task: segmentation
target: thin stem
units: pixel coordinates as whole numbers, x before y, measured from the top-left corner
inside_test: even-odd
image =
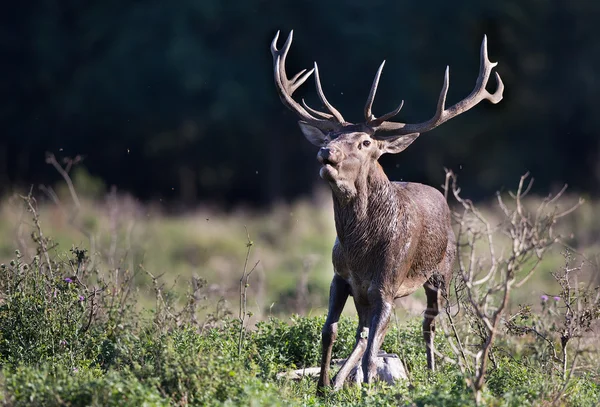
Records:
[[[50,277],[53,277],[53,273],[46,238],[44,237],[39,218],[37,211],[34,205],[35,200],[30,192],[28,196],[20,196],[24,200],[33,216],[33,221],[38,233],[39,243],[46,261]]]
[[[239,314],[238,318],[240,323],[238,347],[238,356],[240,356],[242,351],[245,331],[245,320],[248,315],[247,308],[247,290],[249,286],[248,282],[250,276],[259,264],[260,260],[256,262],[252,268],[248,273],[247,270],[248,262],[253,244],[246,226],[245,227],[247,238],[247,251],[244,263],[243,273],[240,279],[240,294]]]

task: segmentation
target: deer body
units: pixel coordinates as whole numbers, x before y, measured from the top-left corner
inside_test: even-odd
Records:
[[[450,221],[450,210],[442,194],[434,188],[422,184],[390,181],[377,161],[385,153],[395,154],[404,150],[423,132],[429,131],[453,117],[471,108],[484,99],[497,103],[502,99],[503,85],[497,73],[498,88],[493,95],[484,90],[494,65],[488,60],[486,38],[482,43],[480,73],[474,90],[467,98],[449,108],[445,107],[449,76],[447,68],[436,112],[432,119],[418,124],[407,124],[388,121],[403,107],[377,118],[370,112],[383,66],[377,72],[365,108],[365,123],[349,124],[326,99],[321,86],[317,64],[310,72],[302,71],[289,80],[285,70],[285,61],[292,39],[292,32],[281,50],[276,47],[279,32],[271,45],[274,63],[275,83],[282,102],[301,117],[300,128],[309,141],[320,148],[317,158],[322,165],[319,175],[331,186],[337,235],[332,254],[334,274],[330,289],[328,314],[322,333],[322,359],[318,390],[331,385],[329,376],[332,348],[337,335],[337,324],[348,297],[353,297],[359,319],[355,347],[334,379],[333,389],[341,388],[352,368],[361,362],[365,382],[369,383],[375,376],[375,361],[389,324],[394,300],[411,294],[423,286],[428,300],[423,325],[428,368],[435,369],[433,338],[436,317],[439,313],[439,295],[446,292],[451,279],[456,244]],[[290,96],[314,72],[318,96],[330,113],[325,113],[297,103]]]
[[[360,168],[365,170],[356,178],[352,189],[331,181],[335,222],[337,236],[332,255],[335,277],[332,283],[328,320],[326,324],[323,344],[324,356],[321,373],[320,385],[329,385],[327,376],[330,355],[337,329],[337,323],[347,297],[352,296],[359,315],[357,342],[361,345],[336,377],[334,388],[342,386],[349,372],[358,362],[363,353],[368,350],[370,320],[374,317],[372,310],[379,306],[384,313],[384,320],[379,335],[373,330],[372,357],[363,359],[363,373],[374,370],[374,361],[383,339],[394,300],[411,294],[427,283],[431,290],[431,304],[424,331],[431,332],[433,327],[433,318],[437,312],[437,288],[445,289],[451,278],[451,267],[454,257],[455,241],[450,222],[450,212],[443,195],[434,188],[422,184],[390,181],[377,161],[373,161]],[[428,364],[433,368],[433,356],[428,353]],[[335,148],[337,143],[331,142],[327,148]],[[430,334],[425,340],[432,345],[432,339]]]
[[[381,282],[387,295],[393,298],[398,298],[412,293],[418,287],[422,286],[429,276],[425,271],[432,271],[445,256],[449,238],[452,233],[450,226],[450,214],[443,195],[438,191],[426,185],[411,183],[395,183],[388,180],[381,168],[375,168],[376,177],[370,177],[356,198],[343,204],[334,192],[333,199],[337,237],[333,253],[333,261],[335,273],[346,280],[352,287],[353,296],[366,298],[366,290],[373,281]],[[382,273],[381,269],[390,267],[389,273]]]

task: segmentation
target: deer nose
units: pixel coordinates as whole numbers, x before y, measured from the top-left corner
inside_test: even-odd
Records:
[[[335,165],[339,163],[342,159],[342,155],[340,150],[336,148],[330,147],[322,147],[319,151],[317,158],[320,163],[324,165],[325,164]]]

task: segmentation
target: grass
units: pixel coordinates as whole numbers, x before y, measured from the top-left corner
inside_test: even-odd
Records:
[[[316,397],[316,379],[307,378],[297,381],[276,378],[279,372],[318,364],[320,357],[320,331],[324,321],[331,272],[330,252],[335,236],[331,206],[325,197],[278,205],[262,213],[241,209],[227,214],[208,208],[175,216],[112,193],[105,199],[80,197],[81,205],[73,207],[64,193],[58,196],[63,205],[41,200],[34,208],[50,250],[51,269],[45,264],[37,226],[19,198],[6,199],[0,206],[0,395],[5,405],[136,406],[190,405],[321,406],[347,405],[474,406],[469,374],[448,361],[456,358],[440,326],[436,340],[440,354],[437,373],[427,372],[421,326],[424,294],[417,292],[409,312],[397,311],[398,319],[387,334],[383,350],[400,355],[409,372],[409,380],[392,386],[379,383]],[[585,347],[570,350],[579,363],[565,382],[542,342],[530,335],[511,335],[504,328],[495,350],[482,400],[489,406],[595,406],[600,398],[600,377],[597,334],[588,334]],[[559,335],[558,312],[543,312],[539,296],[560,292],[550,273],[564,265],[561,246],[545,255],[539,270],[527,284],[514,291],[510,308],[515,312],[520,304],[531,304],[535,317],[522,323],[541,324]],[[598,205],[592,201],[570,216],[560,227],[564,234],[577,236],[569,242],[590,258],[597,248],[600,223],[595,216]],[[232,313],[239,301],[239,283],[247,249],[246,227],[253,242],[248,263],[260,262],[250,281],[247,310],[253,313],[240,349],[239,322]],[[348,306],[340,325],[333,358],[347,357],[354,343],[355,318],[352,305]],[[493,202],[478,206],[491,219],[500,220]],[[476,348],[478,339],[473,332],[465,346]],[[192,281],[197,281],[197,291],[192,290]]]
[[[288,315],[293,312],[320,314],[326,311],[328,289],[332,274],[331,250],[335,237],[332,209],[328,197],[279,205],[262,212],[241,209],[228,214],[208,207],[179,215],[165,215],[155,208],[141,205],[129,196],[110,196],[104,200],[90,200],[83,198],[74,218],[73,206],[57,206],[49,202],[40,202],[39,209],[41,224],[57,245],[57,251],[66,251],[73,245],[88,249],[95,261],[110,268],[135,270],[139,264],[144,264],[156,275],[161,275],[165,284],[182,293],[188,289],[192,276],[200,276],[208,281],[207,293],[216,298],[224,298],[230,302],[237,301],[238,281],[245,254],[246,227],[255,243],[250,263],[261,260],[250,282],[250,306],[257,317],[262,318],[271,315]],[[16,248],[31,258],[34,249],[29,238],[32,228],[21,205],[13,199],[0,203],[0,262],[7,262]],[[600,230],[600,222],[595,219],[598,203],[586,203],[561,225],[565,236],[578,236],[566,240],[577,249],[592,257],[598,250],[597,235]],[[530,303],[532,297],[555,293],[558,288],[550,274],[562,264],[562,247],[556,246],[545,258],[534,277],[513,296],[513,304]],[[150,280],[142,273],[136,276],[136,283],[142,293],[151,293]],[[479,206],[490,219],[499,219],[494,202]],[[301,285],[309,293],[304,307],[297,308],[298,289]],[[424,303],[424,294],[419,290],[413,298]]]
[[[225,214],[205,209],[179,216],[167,216],[141,206],[131,199],[121,197],[98,202],[83,200],[74,224],[70,223],[69,216],[52,204],[40,205],[39,212],[41,223],[49,235],[53,236],[58,251],[68,250],[73,244],[88,249],[97,262],[106,266],[133,269],[143,262],[154,274],[162,275],[166,285],[174,284],[175,291],[185,292],[193,275],[200,276],[209,281],[211,295],[233,300],[237,297],[237,285],[245,254],[245,225],[256,243],[251,262],[261,259],[253,278],[250,291],[256,314],[260,315],[267,311],[289,313],[289,297],[293,297],[301,274],[308,273],[308,282],[311,293],[310,307],[316,309],[324,306],[331,274],[330,251],[335,238],[332,217],[328,211],[318,210],[308,202],[276,207],[269,215],[242,211],[232,214]],[[10,260],[15,247],[30,257],[34,251],[29,238],[31,227],[30,222],[22,220],[24,216],[21,204],[5,201],[0,210],[0,262]],[[142,292],[149,292],[149,279],[144,275],[137,275],[136,280]]]

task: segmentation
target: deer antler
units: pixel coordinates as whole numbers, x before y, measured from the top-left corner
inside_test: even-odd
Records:
[[[386,61],[384,60],[378,69],[371,88],[365,107],[365,119],[367,124],[371,124],[380,123],[391,118],[399,113],[403,106],[404,102],[403,99],[399,106],[394,110],[384,115],[377,119],[372,113],[372,106],[376,93],[382,71]]]
[[[381,65],[376,74],[365,108],[366,124],[375,130],[375,136],[380,139],[402,135],[427,132],[435,128],[450,119],[470,109],[485,99],[494,104],[502,101],[504,86],[499,74],[495,72],[497,87],[496,91],[491,95],[486,88],[492,69],[498,64],[489,62],[487,48],[487,37],[484,36],[481,47],[480,56],[480,70],[475,87],[469,96],[447,109],[445,107],[447,93],[449,86],[449,67],[446,68],[442,89],[438,100],[436,112],[432,118],[425,122],[414,124],[410,124],[386,121],[400,112],[404,102],[395,110],[379,118],[375,118],[371,112],[372,105],[380,77],[385,61]]]
[[[285,68],[285,61],[293,39],[293,29],[290,33],[281,50],[277,50],[277,43],[280,32],[278,31],[273,40],[271,46],[271,52],[273,56],[275,84],[281,100],[285,106],[299,115],[302,120],[322,130],[327,131],[339,129],[345,121],[340,112],[333,107],[328,101],[324,95],[320,81],[318,67],[315,61],[314,68],[309,71],[305,69],[301,71],[292,78],[288,79]],[[303,106],[293,100],[292,96],[296,89],[302,85],[310,76],[314,71],[315,75],[315,80],[318,96],[323,103],[332,114],[321,112],[311,108],[302,100]]]
[[[445,108],[447,93],[449,86],[449,67],[446,68],[442,89],[438,100],[436,112],[432,118],[425,122],[414,124],[387,121],[399,113],[403,107],[404,101],[394,110],[378,118],[373,115],[372,107],[385,61],[380,65],[375,76],[365,107],[365,123],[356,126],[370,127],[370,131],[375,131],[375,137],[382,139],[402,135],[423,133],[431,130],[450,119],[470,109],[485,99],[495,104],[502,100],[504,85],[499,75],[496,71],[497,90],[492,94],[485,90],[492,70],[497,64],[489,61],[487,49],[487,37],[484,36],[481,47],[480,56],[480,70],[475,87],[469,96],[449,108]],[[309,72],[305,69],[296,74],[293,78],[289,79],[286,74],[285,63],[293,38],[293,29],[284,44],[281,50],[276,49],[280,31],[275,36],[271,45],[274,67],[274,76],[277,90],[284,105],[299,115],[302,120],[324,131],[336,131],[343,127],[352,127],[351,123],[346,122],[340,112],[329,103],[323,92],[317,64]],[[314,73],[318,96],[330,113],[321,112],[308,106],[303,99],[301,105],[292,98],[293,93]]]

